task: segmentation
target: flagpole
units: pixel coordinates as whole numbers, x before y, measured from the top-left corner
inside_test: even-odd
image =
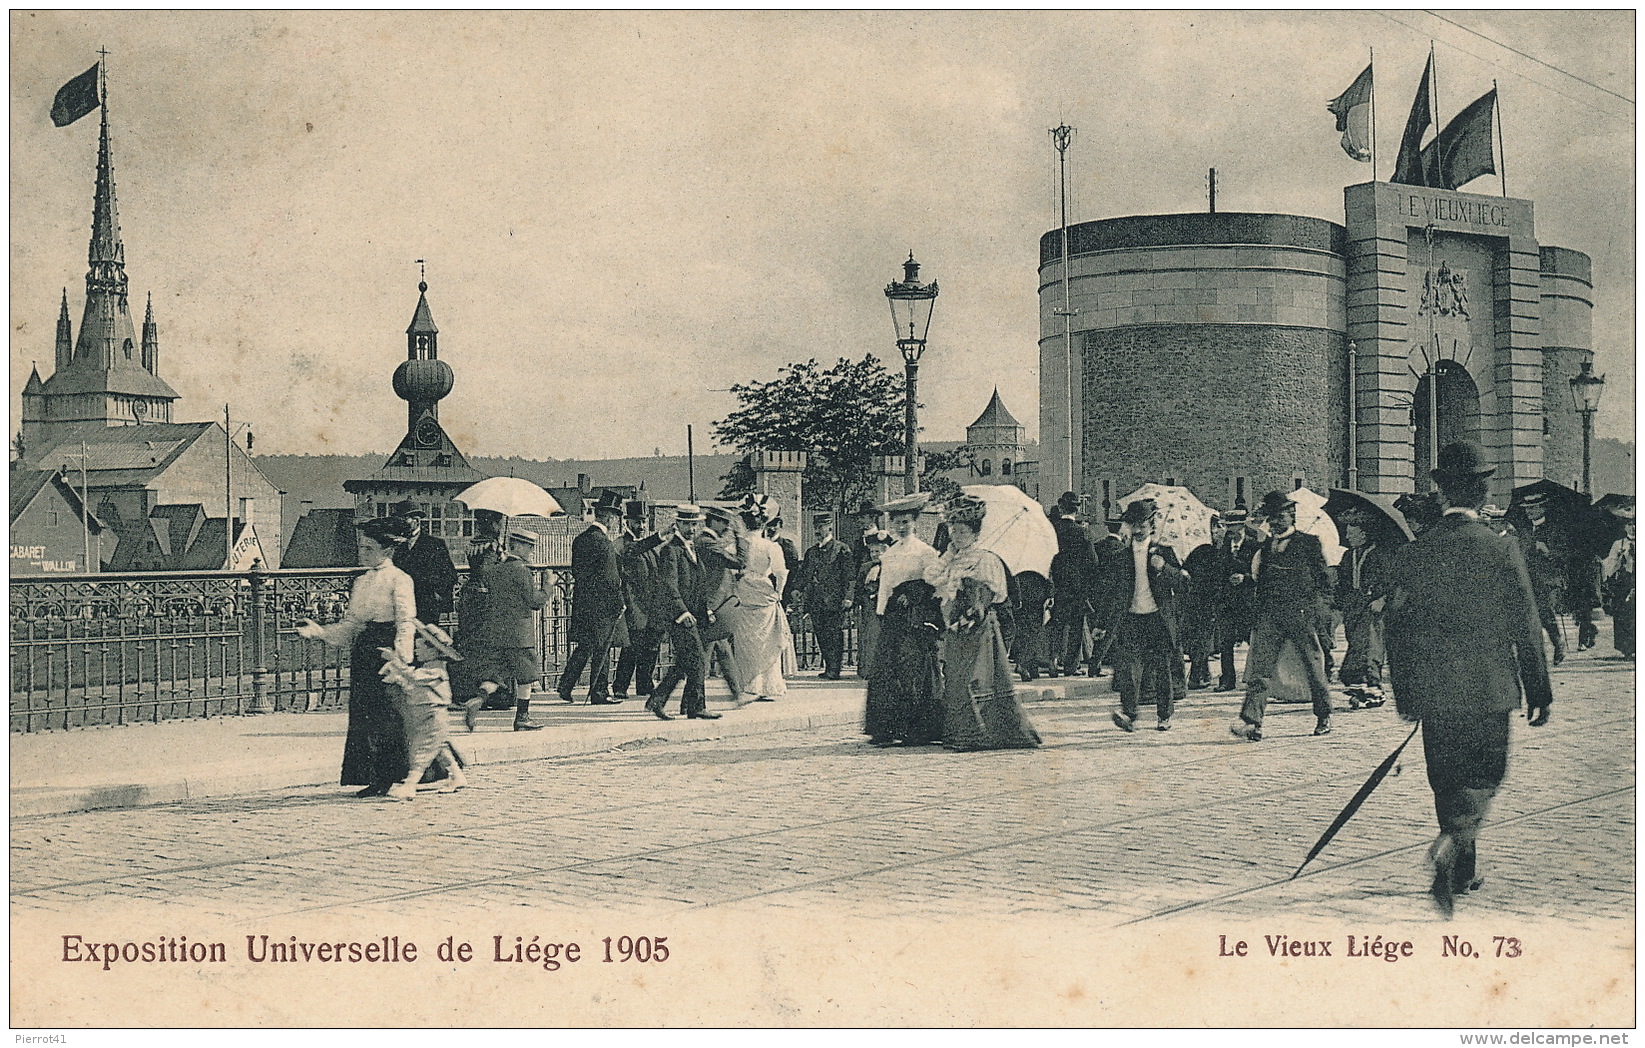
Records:
[[[1444,188],[1445,179],[1443,170],[1444,156],[1439,143],[1439,136],[1441,129],[1439,114],[1437,80],[1437,67],[1435,59],[1434,43],[1431,38],[1429,67],[1430,77],[1430,99],[1432,114],[1432,124],[1434,131],[1435,167],[1439,180],[1438,188]]]
[[[1374,56],[1374,47],[1369,49],[1370,55],[1370,66],[1372,74],[1370,105],[1371,155],[1373,185],[1377,180],[1377,149],[1375,91]]]
[[[1500,93],[1497,82],[1493,78],[1494,109],[1495,115],[1499,157],[1499,176],[1501,183],[1502,194],[1505,199],[1508,195],[1506,183],[1505,144],[1502,134],[1502,125],[1500,109]]]

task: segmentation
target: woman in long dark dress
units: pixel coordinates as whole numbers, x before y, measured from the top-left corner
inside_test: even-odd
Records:
[[[391,563],[392,551],[410,536],[410,527],[398,517],[372,519],[361,526],[357,552],[367,571],[355,580],[343,620],[325,627],[306,619],[298,624],[297,633],[304,638],[321,640],[333,647],[351,649],[349,712],[340,783],[346,786],[363,786],[356,797],[386,796],[391,786],[407,778],[408,758],[403,719],[388,685],[380,675],[385,661],[379,649],[390,648],[406,663],[413,662],[416,603],[411,577]]]
[[[894,541],[881,556],[876,609],[880,621],[868,680],[864,730],[873,746],[920,745],[940,740],[942,728],[938,643],[941,633],[940,607],[924,574],[938,562],[937,552],[913,531],[929,495],[915,494],[887,503],[879,508],[889,514]]]
[[[941,601],[945,626],[940,653],[943,678],[944,746],[957,751],[1037,747],[1041,740],[1016,698],[1009,656],[999,623],[998,606],[1007,599],[1008,571],[1000,557],[976,544],[987,506],[979,499],[962,495],[949,503],[945,515],[951,542],[937,566],[926,574]]]

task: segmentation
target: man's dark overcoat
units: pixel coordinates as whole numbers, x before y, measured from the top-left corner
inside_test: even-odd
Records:
[[[591,525],[573,540],[571,554],[573,582],[569,637],[574,642],[604,647],[627,645],[627,629],[623,623],[624,593],[616,546],[605,530],[598,525]]]
[[[442,539],[425,532],[417,536],[414,543],[402,545],[395,550],[392,557],[393,563],[412,578],[418,620],[430,624],[438,624],[442,616],[451,612],[453,605],[453,592],[458,576],[448,548]]]

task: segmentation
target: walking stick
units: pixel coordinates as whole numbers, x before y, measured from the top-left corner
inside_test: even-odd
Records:
[[[1310,862],[1324,849],[1393,768],[1397,759],[1420,727],[1420,721],[1405,738],[1371,774],[1315,844],[1290,879],[1294,880]]]

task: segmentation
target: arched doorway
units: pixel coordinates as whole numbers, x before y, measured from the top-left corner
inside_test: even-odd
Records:
[[[1462,440],[1480,442],[1480,413],[1478,388],[1472,377],[1460,363],[1452,360],[1440,360],[1437,365],[1437,382],[1438,446]],[[1430,376],[1426,374],[1418,380],[1413,401],[1413,417],[1415,433],[1415,491],[1430,490],[1431,450],[1432,446],[1429,390]]]

